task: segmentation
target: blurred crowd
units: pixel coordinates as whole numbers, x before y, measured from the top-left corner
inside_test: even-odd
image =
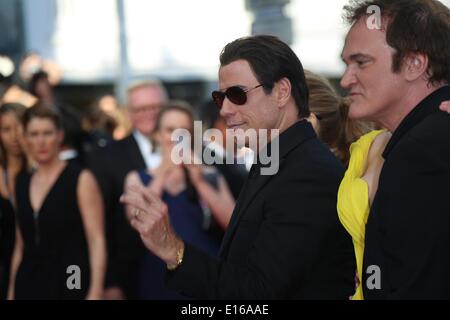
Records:
[[[124,105],[120,105],[113,94],[99,95],[95,101],[76,107],[57,92],[63,75],[58,65],[32,52],[16,63],[0,53],[0,300],[71,299],[101,300],[239,299],[412,299],[449,298],[450,284],[445,275],[450,263],[447,253],[450,245],[450,205],[446,192],[450,178],[450,127],[449,8],[437,0],[350,1],[342,10],[348,28],[341,56],[346,67],[339,84],[349,94],[344,99],[326,78],[306,70],[290,46],[274,36],[258,35],[236,39],[225,46],[219,57],[218,88],[207,101],[193,105],[170,96],[164,84],[154,78],[128,84]],[[276,162],[277,172],[265,175],[264,151],[270,151]],[[198,119],[203,130],[210,129],[225,139],[199,137]],[[177,158],[205,160],[205,153],[215,160],[178,162]],[[186,133],[180,140],[178,128]]]
[[[195,119],[200,115],[204,123],[225,132],[225,125],[216,107],[209,102],[197,107],[197,113],[187,102],[170,100],[164,87],[159,81],[151,80],[132,84],[128,90],[127,107],[121,108],[113,95],[103,95],[91,104],[80,108],[75,108],[57,96],[54,90],[60,78],[58,67],[33,53],[25,57],[17,68],[7,56],[0,57],[0,205],[0,259],[0,299],[24,299],[43,298],[62,299],[79,298],[102,299],[170,299],[179,296],[164,289],[162,276],[163,264],[145,250],[136,232],[131,229],[119,200],[125,185],[141,183],[157,191],[172,208],[172,219],[179,234],[213,254],[217,253],[223,233],[247,173],[246,165],[219,165],[215,167],[199,165],[174,165],[170,156],[172,148],[171,133],[178,128],[184,128],[192,132]],[[81,290],[70,290],[66,285],[68,266],[79,266],[81,273]],[[214,146],[215,157],[225,157],[218,141]]]
[[[119,199],[125,187],[144,185],[158,194],[169,207],[170,218],[176,232],[186,241],[213,255],[217,254],[223,235],[253,160],[253,155],[246,156],[247,161],[228,164],[224,160],[227,156],[226,141],[215,141],[206,145],[217,160],[214,165],[174,164],[170,156],[174,145],[171,136],[175,129],[183,128],[193,133],[194,120],[201,120],[204,128],[216,128],[225,137],[226,124],[212,100],[194,108],[184,101],[171,100],[162,84],[154,79],[132,84],[128,89],[126,106],[122,109],[113,95],[102,96],[95,102],[80,109],[72,107],[53,93],[60,77],[58,67],[33,54],[25,57],[17,69],[7,56],[0,57],[0,235],[1,239],[0,282],[0,299],[183,299],[180,295],[164,287],[165,264],[145,248],[138,234],[129,224],[127,217],[130,209],[120,204]],[[350,144],[372,128],[370,124],[347,120],[348,107],[344,99],[339,96],[328,80],[311,72],[306,72],[310,93],[311,123],[321,139],[346,166],[348,162]],[[80,270],[79,290],[67,288],[68,267],[76,265]]]

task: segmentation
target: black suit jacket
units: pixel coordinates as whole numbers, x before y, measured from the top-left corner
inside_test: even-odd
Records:
[[[366,227],[366,238],[363,279],[365,299],[450,299],[450,279],[448,275],[450,268],[450,195],[449,191],[450,181],[450,115],[439,110],[440,101],[450,100],[450,87],[446,86],[436,91],[419,104],[402,122],[394,133],[383,154],[385,161],[380,177],[379,186]],[[379,267],[381,279],[378,287],[375,271],[366,272],[371,265]]]
[[[106,286],[119,285],[124,291],[128,298],[135,298],[135,288],[138,262],[145,249],[137,232],[131,227],[126,219],[122,205],[119,203],[119,199],[123,192],[124,180],[127,174],[134,170],[143,170],[147,167],[133,134],[121,140],[113,143],[102,149],[96,151],[88,157],[88,163],[90,168],[94,173],[99,183],[103,196],[105,208],[107,238],[108,246],[108,268],[106,282]]]
[[[355,263],[351,240],[339,222],[336,210],[336,195],[344,170],[341,164],[317,138],[310,124],[302,120],[280,135],[280,165],[278,173],[272,176],[261,176],[259,165],[254,165],[239,197],[228,228],[226,232],[218,258],[211,258],[187,243],[183,262],[175,272],[167,272],[167,285],[191,297],[206,299],[346,299],[354,292]]]
[[[215,161],[213,165],[222,175],[225,179],[230,190],[235,200],[237,199],[248,175],[248,171],[246,169],[245,164],[241,164],[237,163],[227,164],[227,157],[223,149],[223,155],[218,154],[212,149],[205,145],[203,152],[206,152],[214,157]]]

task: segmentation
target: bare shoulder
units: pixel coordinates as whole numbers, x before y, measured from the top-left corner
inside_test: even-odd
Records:
[[[373,159],[374,157],[381,156],[387,144],[392,136],[392,134],[391,133],[386,131],[387,132],[383,132],[376,137],[373,142],[370,148],[369,153],[369,159]]]
[[[390,132],[386,131],[384,132],[383,132],[376,137],[373,143],[373,146],[376,148],[384,148],[392,137],[392,135]]]
[[[97,186],[97,182],[93,174],[90,170],[85,169],[81,171],[78,182],[78,188],[82,190],[88,188],[96,187]]]

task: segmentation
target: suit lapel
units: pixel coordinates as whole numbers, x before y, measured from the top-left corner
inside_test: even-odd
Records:
[[[400,124],[393,134],[386,147],[383,153],[383,157],[386,159],[391,151],[392,151],[397,144],[410,130],[416,126],[428,116],[433,113],[440,112],[439,106],[442,102],[450,99],[450,86],[444,86],[434,92],[428,96],[413,109],[404,119]]]
[[[146,168],[146,164],[140,149],[133,135],[130,135],[127,139],[127,144],[128,152],[127,152],[130,158],[133,168],[135,168],[138,170],[142,170]]]
[[[219,257],[225,256],[226,251],[243,216],[255,197],[274,176],[275,175],[260,175],[260,171],[261,167],[257,164],[254,163],[238,199],[226,232],[223,239],[221,247],[219,251]],[[295,124],[280,135],[279,140],[279,170],[282,170],[283,164],[289,152],[305,141],[316,136],[311,124],[305,120],[302,120]]]
[[[260,168],[254,165],[247,179],[236,203],[236,206],[234,210],[229,224],[226,232],[223,239],[219,254],[220,257],[224,252],[231,239],[234,234],[235,230],[239,223],[246,210],[251,203],[254,198],[273,176],[262,176],[256,171]]]

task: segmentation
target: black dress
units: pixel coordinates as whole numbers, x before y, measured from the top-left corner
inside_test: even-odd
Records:
[[[15,239],[15,216],[13,207],[10,200],[4,198],[0,196],[0,300],[6,299],[7,292],[9,281],[9,277],[11,260],[14,247]]]
[[[24,175],[18,180],[16,191],[18,221],[24,244],[23,257],[16,276],[15,289],[15,298],[28,300],[35,299],[84,299],[88,290],[90,277],[88,250],[82,219],[77,200],[77,182],[82,169],[69,163],[63,170],[44,200],[38,212],[33,212],[29,195],[31,175]]]

